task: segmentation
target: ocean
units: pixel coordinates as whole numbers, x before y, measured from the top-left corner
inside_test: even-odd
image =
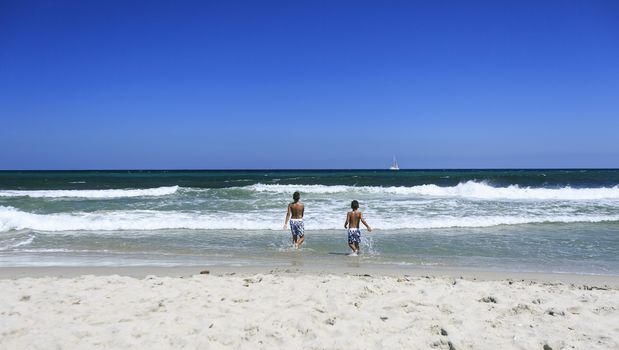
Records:
[[[0,171],[0,266],[296,266],[366,266],[479,269],[485,270],[619,275],[619,169],[569,170],[308,170],[194,171]],[[362,255],[349,258],[344,221],[352,199],[359,200],[365,218],[374,229],[372,233],[363,230]],[[294,191],[300,191],[305,207],[306,242],[298,252],[292,248],[289,231],[282,230],[287,206]]]

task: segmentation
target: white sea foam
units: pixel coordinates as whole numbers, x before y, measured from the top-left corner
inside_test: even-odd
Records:
[[[359,187],[340,185],[333,185],[329,186],[325,185],[290,185],[268,184],[263,184],[259,183],[241,188],[244,189],[259,192],[289,193],[296,191],[300,191],[306,193],[314,193],[323,194],[347,192],[363,189],[364,187]],[[382,187],[374,187],[379,189]],[[372,188],[370,187],[365,187],[366,188]]]
[[[378,186],[313,185],[297,185],[259,184],[241,187],[233,187],[227,189],[238,189],[260,193],[290,193],[296,191],[312,194],[360,194],[394,196],[416,196],[462,198],[493,200],[509,199],[514,200],[584,200],[619,199],[619,186],[594,188],[574,188],[570,187],[552,188],[542,188],[522,187],[515,185],[504,187],[495,187],[483,182],[469,181],[453,186],[440,186],[432,184],[413,186],[409,187],[401,186],[382,187]],[[207,192],[212,189],[188,188],[182,188],[178,186],[163,187],[142,189],[71,190],[0,190],[0,197],[62,198],[109,199],[131,197],[164,196],[174,194],[178,192]]]
[[[163,196],[173,194],[179,190],[179,186],[169,186],[167,187],[163,187],[143,189],[116,189],[94,190],[0,190],[0,197],[20,197],[43,198],[64,198],[62,197],[75,198],[104,199],[131,197],[156,196]]]
[[[584,200],[619,199],[619,186],[595,188],[574,188],[570,187],[552,188],[540,188],[522,187],[515,185],[504,187],[494,187],[483,182],[470,181],[454,186],[439,186],[431,184],[408,187],[398,186],[387,187],[367,186],[350,186],[336,185],[332,186],[320,185],[291,185],[257,184],[241,188],[253,191],[260,192],[288,193],[298,191],[303,193],[322,194],[351,193],[363,193],[374,194],[419,196],[450,197],[492,200],[496,199],[529,200]]]
[[[276,215],[259,216],[242,213],[212,213],[144,210],[116,211],[105,211],[90,213],[83,212],[48,214],[37,214],[25,212],[11,207],[0,206],[0,231],[31,229],[41,231],[78,231],[82,230],[95,231],[179,229],[192,229],[215,230],[229,229],[244,230],[281,230],[281,218]],[[512,225],[532,223],[559,223],[619,221],[619,215],[529,215],[478,215],[462,217],[448,216],[423,217],[415,216],[408,216],[394,220],[386,217],[374,216],[370,222],[374,228],[388,230],[463,227],[487,227],[499,225]],[[341,229],[341,218],[327,215],[306,218],[306,229],[310,230]]]

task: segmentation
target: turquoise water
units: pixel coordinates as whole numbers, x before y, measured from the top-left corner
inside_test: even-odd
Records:
[[[0,263],[4,266],[132,265],[234,265],[288,266],[296,264],[410,266],[436,266],[523,271],[568,272],[619,275],[619,170],[584,170],[421,170],[392,172],[379,170],[347,171],[324,170],[300,171],[83,171],[61,172],[0,172]],[[376,230],[370,234],[364,231],[363,254],[358,258],[347,257],[346,235],[343,224],[351,199],[359,200],[366,219]],[[299,190],[306,205],[307,244],[298,252],[291,248],[289,233],[282,229],[286,206],[295,190]]]

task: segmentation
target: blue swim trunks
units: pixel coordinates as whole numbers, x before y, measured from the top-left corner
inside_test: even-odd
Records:
[[[360,242],[361,232],[359,228],[351,228],[349,229],[348,230],[348,243],[351,244],[355,243],[359,244]]]
[[[289,223],[290,225],[291,232],[294,239],[296,240],[296,239],[304,236],[304,223],[302,219],[291,219]]]

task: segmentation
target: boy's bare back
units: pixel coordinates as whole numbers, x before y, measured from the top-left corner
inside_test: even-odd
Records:
[[[363,213],[358,210],[354,210],[347,213],[347,218],[345,223],[345,227],[351,229],[356,229],[360,228],[359,224],[362,223],[365,225],[369,232],[373,231],[372,230],[371,228],[364,219],[363,217]]]
[[[349,228],[359,228],[359,224],[362,217],[362,212],[358,210],[354,210],[356,211],[351,211],[347,213],[348,216],[347,221],[349,225]]]
[[[293,202],[288,205],[292,219],[302,219],[304,214],[304,204],[299,201],[300,202]]]

